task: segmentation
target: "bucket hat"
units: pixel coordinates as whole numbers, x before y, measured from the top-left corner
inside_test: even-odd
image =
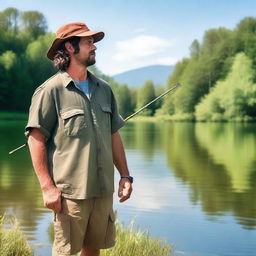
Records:
[[[77,22],[72,23],[66,24],[59,28],[56,33],[56,38],[53,42],[47,53],[47,57],[51,60],[53,60],[56,53],[62,43],[63,42],[72,37],[76,36],[81,37],[88,36],[92,36],[94,40],[94,42],[97,42],[103,39],[104,35],[104,32],[100,31],[90,31],[90,30],[85,23]]]

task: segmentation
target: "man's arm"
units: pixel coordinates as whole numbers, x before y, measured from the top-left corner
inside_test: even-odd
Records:
[[[113,161],[121,176],[130,176],[128,168],[124,149],[121,137],[119,133],[120,132],[117,132],[112,134],[112,143]],[[119,182],[118,196],[120,197],[120,202],[123,202],[129,198],[132,192],[132,185],[129,180],[125,178],[121,178]]]
[[[44,204],[47,208],[51,209],[55,212],[61,212],[61,193],[56,187],[49,173],[48,164],[47,153],[45,144],[46,140],[46,136],[37,128],[33,128],[29,134],[28,143],[30,151],[32,162],[37,176],[39,181],[43,196]]]

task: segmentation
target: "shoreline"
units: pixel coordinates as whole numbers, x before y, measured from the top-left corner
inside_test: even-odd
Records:
[[[180,118],[176,118],[172,116],[142,116],[138,117],[135,117],[127,122],[135,122],[133,123],[140,122],[180,122],[199,123],[256,123],[256,119],[254,120],[245,120],[241,119],[227,120],[206,120],[208,121],[201,120],[197,120],[189,118],[187,119]]]
[[[26,121],[28,118],[28,113],[18,112],[12,112],[4,111],[2,112],[1,110],[0,115],[0,121]]]
[[[245,117],[244,119],[240,118],[241,119],[223,120],[195,120],[193,116],[189,114],[185,114],[187,115],[179,116],[162,115],[152,116],[138,116],[133,118],[128,121],[131,122],[188,122],[195,123],[199,122],[200,123],[255,123],[256,119],[249,119]],[[27,121],[28,119],[28,113],[20,112],[11,112],[5,111],[1,112],[0,110],[0,121]]]

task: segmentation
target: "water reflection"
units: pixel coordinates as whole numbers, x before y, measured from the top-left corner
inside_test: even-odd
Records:
[[[254,124],[198,123],[162,123],[158,124],[150,123],[133,123],[129,127],[123,134],[125,144],[143,152],[149,163],[152,165],[154,156],[159,149],[166,153],[167,161],[171,171],[173,172],[176,178],[181,180],[184,184],[189,185],[189,189],[190,199],[193,204],[200,204],[204,212],[210,215],[231,215],[236,216],[238,222],[247,229],[256,227],[256,192],[255,179],[256,171],[255,164],[256,152]],[[157,173],[162,179],[155,180],[155,189],[164,191],[166,187],[161,182],[165,180],[156,169],[154,175]],[[147,201],[147,191],[145,187],[151,189],[152,185],[152,178],[150,178],[151,173],[147,173],[148,179],[151,183],[142,186],[146,192],[139,195]],[[133,136],[131,136],[131,130],[134,130]],[[165,159],[158,159],[159,163]],[[162,201],[161,206],[166,205]],[[165,185],[169,182],[166,180]]]
[[[12,215],[17,216],[22,228],[28,235],[34,232],[42,214],[48,211],[42,208],[42,201],[37,179],[32,168],[28,150],[22,150],[13,155],[9,156],[8,153],[11,149],[25,142],[24,141],[23,132],[24,126],[24,122],[0,122],[0,139],[1,143],[0,152],[0,214]]]
[[[172,242],[178,236],[183,243],[192,247],[197,243],[190,238],[192,232],[203,232],[206,240],[209,229],[218,227],[220,231],[223,224],[228,231],[234,230],[234,225],[229,223],[222,224],[222,220],[233,219],[240,225],[236,232],[239,239],[256,227],[256,169],[255,165],[256,153],[256,142],[255,124],[197,123],[129,123],[121,131],[129,160],[129,165],[136,178],[134,196],[124,205],[120,205],[120,212],[127,217],[127,213],[124,209],[132,209],[134,215],[141,215],[141,222],[156,220],[161,237],[164,233]],[[24,142],[23,132],[24,122],[0,122],[0,214],[6,213],[17,216],[23,229],[30,238],[48,244],[43,250],[42,255],[50,255],[50,242],[47,231],[51,218],[50,212],[42,207],[42,200],[38,182],[32,167],[28,150],[22,150],[11,156],[7,152]],[[252,246],[255,230],[248,241],[248,246]],[[198,241],[198,248],[203,249],[202,242]],[[168,225],[170,219],[172,215],[172,229]],[[245,242],[243,241],[236,245],[241,248]],[[254,251],[245,244],[243,248]],[[196,213],[193,220],[189,215]],[[205,220],[205,213],[208,217],[206,224]],[[188,225],[193,231],[188,232]],[[216,244],[221,243],[216,237]],[[224,248],[229,252],[228,246]],[[159,215],[164,221],[159,220]],[[189,218],[189,223],[184,220]],[[171,233],[171,229],[177,230]],[[212,251],[217,247],[214,245]],[[208,241],[204,241],[206,246]],[[45,253],[46,248],[49,252]]]
[[[210,155],[214,162],[223,166],[231,178],[232,188],[237,192],[243,192],[251,188],[251,177],[253,170],[255,170],[255,156],[256,149],[255,132],[251,124],[212,124],[198,123],[196,126],[196,137],[201,147],[205,149]]]

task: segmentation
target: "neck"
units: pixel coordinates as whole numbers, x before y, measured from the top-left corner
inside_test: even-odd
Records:
[[[71,61],[69,67],[68,66],[67,72],[72,78],[73,79],[77,81],[83,81],[87,79],[87,67],[83,65],[78,65],[75,63]]]

